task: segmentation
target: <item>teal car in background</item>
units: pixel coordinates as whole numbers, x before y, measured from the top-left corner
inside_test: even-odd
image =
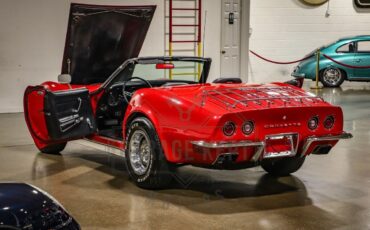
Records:
[[[339,87],[345,80],[352,81],[370,81],[370,68],[354,68],[354,66],[370,66],[370,35],[361,35],[363,36],[358,36],[343,38],[326,46],[319,48],[321,53],[320,62],[320,77],[319,79],[325,87]],[[303,78],[315,80],[316,78],[316,50],[306,56],[311,57],[302,62],[293,70],[292,76],[298,78]],[[346,65],[342,65],[334,62],[323,56],[326,55],[337,61]]]

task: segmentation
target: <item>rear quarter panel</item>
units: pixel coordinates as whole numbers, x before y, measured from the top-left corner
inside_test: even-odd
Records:
[[[142,89],[137,91],[133,97],[127,109],[125,118],[123,123],[124,137],[126,136],[126,131],[133,117],[137,115],[149,118],[154,125],[167,159],[171,162],[183,162],[185,158],[188,159],[192,156],[186,156],[192,151],[192,147],[189,141],[196,139],[209,139],[209,137],[213,135],[213,129],[216,127],[221,116],[213,113],[201,107],[196,103],[181,99],[170,93],[152,88],[154,89]]]

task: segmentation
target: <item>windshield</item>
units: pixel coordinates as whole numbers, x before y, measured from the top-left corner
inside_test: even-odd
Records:
[[[133,76],[138,77],[144,78],[146,80],[162,80],[166,79],[171,80],[178,80],[193,81],[198,82],[202,73],[203,65],[202,63],[191,62],[187,61],[173,61],[173,62],[154,64],[136,64],[133,72]]]
[[[174,60],[170,61],[156,60],[141,60],[143,61],[133,62],[129,63],[118,75],[114,81],[116,83],[125,81],[132,77],[139,77],[149,81],[175,81],[192,82],[196,83],[200,82],[203,72],[205,63],[201,61],[187,60]]]

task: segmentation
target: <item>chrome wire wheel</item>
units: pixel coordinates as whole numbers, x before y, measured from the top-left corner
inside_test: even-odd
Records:
[[[342,72],[337,68],[328,68],[324,70],[323,75],[323,81],[324,81],[328,84],[332,86],[338,86],[342,79]]]
[[[129,153],[130,163],[132,168],[136,175],[142,176],[146,173],[149,167],[151,159],[151,151],[150,140],[148,136],[144,131],[140,130],[136,130],[132,135],[132,138],[130,139],[129,146]]]

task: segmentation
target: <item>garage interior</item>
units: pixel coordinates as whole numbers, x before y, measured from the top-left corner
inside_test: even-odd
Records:
[[[342,108],[344,113],[344,129],[353,134],[354,139],[339,142],[329,155],[310,156],[299,171],[287,177],[276,178],[268,175],[260,168],[229,171],[203,169],[187,166],[176,171],[174,181],[168,189],[150,191],[141,189],[130,182],[123,158],[110,152],[118,151],[85,141],[74,141],[69,143],[61,155],[52,156],[40,153],[34,145],[24,120],[22,100],[26,85],[35,85],[48,80],[56,80],[60,71],[70,0],[54,2],[43,0],[30,1],[22,0],[4,0],[0,9],[0,89],[0,182],[12,181],[29,183],[41,188],[55,197],[78,221],[83,229],[370,229],[370,157],[369,153],[370,131],[370,82],[346,82],[339,88],[310,89],[315,83],[306,79],[303,89],[322,97],[327,101]],[[357,9],[351,0],[332,0],[320,6],[307,5],[298,0],[242,0],[242,9],[239,50],[246,51],[239,54],[238,74],[244,82],[252,83],[281,82],[292,79],[290,74],[295,65],[274,65],[247,54],[249,49],[263,54],[274,60],[292,60],[304,55],[320,46],[346,36],[369,34],[370,9]],[[206,17],[204,44],[204,54],[213,59],[213,66],[210,73],[211,81],[225,74],[222,68],[222,1],[204,0],[203,5]],[[157,10],[140,56],[167,55],[166,34],[166,6],[163,0],[145,0],[139,1],[111,0],[105,1],[107,5],[157,5]],[[82,3],[97,4],[103,2],[83,0]]]

